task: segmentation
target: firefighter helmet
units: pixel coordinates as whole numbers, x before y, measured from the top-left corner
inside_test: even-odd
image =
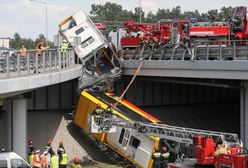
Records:
[[[163,147],[162,150],[163,151],[165,151],[163,152],[167,151],[167,147]]]
[[[39,151],[41,150],[36,150],[35,152],[36,154],[41,152]]]
[[[51,145],[52,141],[50,140],[48,140],[47,144],[50,145]]]
[[[154,147],[154,151],[157,152],[159,151],[158,147]]]
[[[79,163],[80,161],[81,160],[77,157],[76,157],[72,160],[74,160],[74,163]]]

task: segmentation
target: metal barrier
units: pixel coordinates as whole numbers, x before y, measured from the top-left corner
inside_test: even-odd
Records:
[[[0,57],[0,78],[8,78],[21,76],[28,75],[34,75],[40,73],[45,73],[49,72],[60,71],[64,69],[70,68],[74,66],[79,63],[79,61],[75,59],[75,54],[73,49],[69,49],[65,52],[62,52],[58,49],[47,49],[43,50],[41,55],[38,55],[37,50],[28,50],[26,56],[20,56],[20,52],[15,53],[11,55],[10,54],[9,52],[1,54]]]
[[[118,52],[119,58],[126,60],[136,60],[142,58],[150,60],[183,60],[181,61],[188,60],[217,60],[221,61],[226,60],[230,61],[231,60],[239,60],[248,61],[248,42],[242,41],[233,40],[231,41],[220,41],[216,42],[210,41],[197,41],[191,44],[182,44],[184,43],[174,44],[168,43],[168,44],[156,46],[155,44],[151,46],[141,46],[137,48],[132,50],[128,49],[120,51]]]

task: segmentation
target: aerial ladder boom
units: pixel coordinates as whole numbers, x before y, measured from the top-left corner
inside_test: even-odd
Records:
[[[215,142],[216,143],[221,142],[228,146],[236,145],[240,145],[240,141],[237,134],[221,132],[204,130],[199,129],[187,128],[175,126],[168,125],[166,124],[146,123],[142,122],[128,121],[123,120],[113,115],[107,115],[105,114],[100,116],[94,115],[91,118],[91,124],[94,124],[95,128],[98,126],[98,131],[101,132],[109,132],[107,131],[114,127],[119,127],[135,129],[138,132],[144,134],[148,136],[153,136],[158,137],[162,139],[175,141],[181,143],[189,144],[193,144],[193,137],[197,136],[208,137],[212,137]],[[96,132],[96,130],[91,130],[92,132]]]

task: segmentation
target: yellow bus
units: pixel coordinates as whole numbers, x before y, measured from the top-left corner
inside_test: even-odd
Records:
[[[115,132],[109,133],[91,133],[97,140],[102,142],[115,151],[127,159],[131,162],[141,167],[146,168],[151,168],[153,163],[152,156],[153,151],[154,153],[154,148],[159,146],[159,138],[155,137],[148,136],[139,133],[135,130],[127,128],[123,128],[117,127]],[[111,94],[98,92],[88,91],[83,91],[80,96],[75,115],[74,123],[81,128],[86,132],[88,132],[90,126],[89,123],[89,118],[99,103],[100,103],[102,108],[106,109],[110,103],[113,104],[119,99]],[[137,121],[153,123],[159,123],[160,121],[132,104],[125,100],[120,100],[118,105],[113,109],[113,113],[117,116],[127,121]]]

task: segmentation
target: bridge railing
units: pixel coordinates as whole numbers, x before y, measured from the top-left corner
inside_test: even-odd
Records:
[[[6,78],[22,76],[29,75],[34,75],[40,73],[45,73],[49,72],[60,71],[64,69],[70,68],[74,66],[80,61],[76,60],[75,59],[75,54],[73,49],[69,49],[65,52],[62,52],[58,49],[46,49],[42,51],[42,54],[38,55],[38,54],[37,50],[29,50],[27,51],[25,56],[21,56],[19,51],[15,53],[5,52],[7,53],[2,53],[0,56],[0,78]]]
[[[215,42],[211,41],[196,41],[195,43],[187,44],[180,43],[178,44],[150,45],[151,46],[144,45],[132,50],[128,49],[120,51],[118,55],[121,59],[128,60],[136,60],[142,58],[149,60],[183,60],[181,61],[188,60],[211,60],[228,61],[232,60],[247,61],[248,59],[248,41],[243,41],[233,40],[231,41],[219,41]]]

